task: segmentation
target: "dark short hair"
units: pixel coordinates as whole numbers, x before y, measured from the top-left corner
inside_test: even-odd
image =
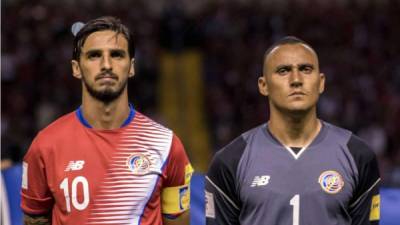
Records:
[[[128,47],[129,57],[134,58],[135,48],[132,38],[132,35],[127,27],[121,23],[120,19],[110,16],[103,16],[105,17],[100,17],[89,21],[82,27],[76,35],[73,42],[73,50],[72,59],[79,61],[82,48],[88,36],[93,33],[99,31],[109,30],[114,31],[118,34],[122,34],[126,39],[128,43]]]
[[[267,57],[268,57],[272,50],[279,46],[286,45],[302,44],[310,48],[316,55],[318,60],[318,56],[316,52],[312,46],[303,40],[294,36],[285,36],[277,41],[273,44],[265,51],[263,59],[263,74],[266,70],[266,64],[265,62]]]

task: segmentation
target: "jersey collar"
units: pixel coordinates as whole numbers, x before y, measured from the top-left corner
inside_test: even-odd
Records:
[[[269,139],[273,142],[280,146],[282,146],[297,160],[308,147],[309,149],[309,146],[314,145],[318,143],[323,139],[326,134],[327,131],[325,122],[321,120],[320,119],[321,124],[321,128],[319,132],[314,139],[310,141],[310,143],[303,147],[296,153],[288,146],[287,146],[282,143],[272,134],[268,128],[268,123],[267,123],[262,126],[263,128],[263,132],[267,137]]]
[[[84,117],[82,111],[82,106],[80,106],[76,111],[76,115],[81,123],[83,125],[88,128],[92,128],[92,127]],[[130,103],[129,102],[129,107],[130,111],[128,116],[126,120],[125,120],[121,126],[121,128],[126,126],[127,125],[132,121],[134,117],[136,112],[135,111],[134,106]]]

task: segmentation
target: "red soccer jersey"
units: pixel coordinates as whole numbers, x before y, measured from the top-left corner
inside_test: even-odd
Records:
[[[52,212],[52,224],[60,225],[95,224],[137,224],[148,225],[162,224],[162,213],[177,214],[187,209],[189,190],[188,188],[192,169],[180,140],[169,130],[137,112],[131,113],[131,121],[121,128],[112,130],[97,130],[87,127],[79,111],[65,115],[47,127],[38,134],[24,158],[23,167],[22,201],[21,205],[24,212],[31,215],[44,214]],[[168,206],[171,210],[164,210],[162,195],[167,188],[168,192],[167,202],[178,202],[176,207]]]

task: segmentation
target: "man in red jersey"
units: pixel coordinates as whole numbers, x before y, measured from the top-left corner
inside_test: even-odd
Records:
[[[115,17],[102,17],[90,21],[81,27],[73,27],[75,34],[72,64],[73,76],[82,80],[82,106],[75,111],[63,116],[38,133],[24,158],[23,167],[22,198],[21,206],[25,214],[24,223],[28,225],[44,224],[65,225],[98,224],[138,224],[145,225],[168,224],[188,224],[190,193],[189,185],[193,170],[180,140],[173,132],[136,111],[128,101],[127,79],[134,76],[134,48],[129,30]]]

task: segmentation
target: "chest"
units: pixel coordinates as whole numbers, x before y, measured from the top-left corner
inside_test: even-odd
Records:
[[[350,201],[357,181],[354,168],[345,153],[332,149],[322,149],[312,148],[305,150],[300,157],[296,159],[283,148],[282,148],[250,154],[243,158],[240,167],[239,173],[240,181],[239,188],[240,198],[245,209],[250,210],[264,207],[273,208],[279,212],[290,211],[297,207],[302,207],[313,208],[318,211],[322,210],[326,211],[346,208]]]
[[[56,142],[46,163],[52,164],[45,167],[54,169],[47,171],[48,184],[57,205],[59,209],[68,213],[76,211],[98,212],[109,211],[114,208],[124,211],[128,214],[140,214],[144,206],[152,194],[159,195],[157,191],[153,193],[157,183],[163,180],[162,167],[168,155],[168,143],[158,140],[157,144],[136,134],[129,135],[129,138],[108,134],[97,134],[89,133],[84,137],[77,137],[73,140],[63,140]]]

